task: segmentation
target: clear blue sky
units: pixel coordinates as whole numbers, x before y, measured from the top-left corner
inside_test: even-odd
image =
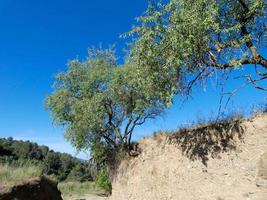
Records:
[[[0,81],[0,137],[12,137],[18,139],[29,140],[47,145],[55,150],[74,154],[75,150],[63,139],[63,129],[53,127],[51,119],[48,112],[44,110],[44,99],[52,90],[53,77],[57,72],[65,70],[67,61],[77,57],[82,59],[86,57],[88,47],[97,46],[101,43],[105,46],[116,43],[119,53],[125,46],[125,41],[119,39],[119,35],[128,31],[135,22],[135,18],[143,13],[147,5],[147,1],[125,0],[101,0],[95,1],[81,0],[3,0],[0,3]],[[186,102],[184,108],[180,110],[180,105],[177,100],[175,105],[160,118],[155,120],[136,130],[136,139],[146,136],[157,130],[172,130],[183,124],[195,119],[200,116],[208,116],[217,111],[219,103],[219,90],[208,82],[206,92],[201,89],[195,90],[196,97]],[[237,96],[231,102],[231,108],[246,111],[254,104],[265,101],[266,93],[249,87],[239,92]],[[228,89],[237,87],[238,82],[230,81]],[[85,154],[78,154],[79,157],[85,158]]]

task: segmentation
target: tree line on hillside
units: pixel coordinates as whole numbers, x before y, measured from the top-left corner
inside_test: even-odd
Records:
[[[72,181],[92,181],[94,176],[93,171],[88,162],[80,160],[68,154],[64,153],[55,152],[51,150],[46,146],[33,143],[29,141],[21,141],[15,140],[11,137],[6,139],[4,138],[0,138],[0,163],[4,164],[8,164],[12,166],[18,167],[24,165],[36,165],[40,166],[44,174],[55,177],[59,181],[69,180]]]

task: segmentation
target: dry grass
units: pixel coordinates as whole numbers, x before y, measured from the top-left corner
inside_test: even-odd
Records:
[[[103,194],[103,191],[96,186],[94,182],[82,182],[84,183],[76,182],[62,182],[58,184],[58,187],[60,191],[61,191],[64,199],[70,199],[74,196],[75,197],[81,197],[87,194]]]
[[[41,176],[42,175],[42,171],[40,167],[36,166],[28,166],[16,168],[8,165],[0,165],[0,179],[1,187],[8,187],[21,182],[32,178]]]
[[[12,167],[12,166],[4,164],[0,164],[0,192],[4,191],[13,186],[21,183],[30,179],[31,179],[42,176],[42,171],[40,167],[31,165],[27,166]],[[73,197],[80,197],[85,195],[86,194],[101,194],[104,192],[98,188],[97,187],[94,182],[86,182],[82,183],[78,182],[62,182],[58,184],[59,191],[60,190],[61,191],[64,198],[65,199],[69,199]],[[49,177],[49,179],[53,179],[53,177]]]

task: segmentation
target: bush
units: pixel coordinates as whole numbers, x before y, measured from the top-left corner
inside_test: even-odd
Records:
[[[111,183],[109,179],[108,172],[105,170],[103,169],[99,171],[96,178],[95,182],[98,187],[104,190],[107,194],[111,194],[112,188],[112,187]]]
[[[68,181],[77,181],[82,182],[89,181],[93,181],[93,180],[90,170],[88,166],[85,166],[81,164],[77,164],[74,168],[73,167],[67,178]]]

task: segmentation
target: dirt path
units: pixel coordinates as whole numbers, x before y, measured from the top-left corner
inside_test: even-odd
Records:
[[[108,198],[99,196],[91,195],[86,195],[84,198],[83,196],[84,200],[105,200]]]
[[[76,197],[74,196],[70,198],[64,199],[65,200],[105,200],[108,198],[104,197],[98,196],[90,194],[87,195],[78,197]]]

